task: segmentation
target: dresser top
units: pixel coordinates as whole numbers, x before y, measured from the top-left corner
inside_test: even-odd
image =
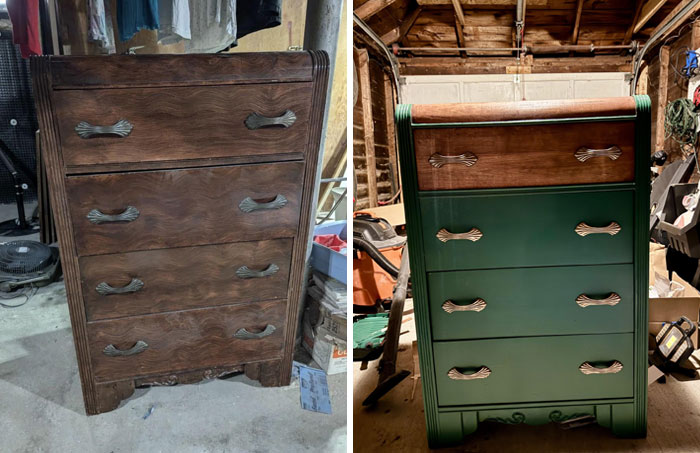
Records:
[[[413,123],[439,123],[513,121],[566,118],[619,116],[636,115],[635,97],[626,97],[594,99],[560,100],[475,103],[445,104],[413,105],[411,109],[411,118]]]

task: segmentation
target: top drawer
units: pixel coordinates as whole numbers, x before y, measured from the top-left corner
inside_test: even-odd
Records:
[[[307,143],[309,115],[311,110],[312,83],[285,83],[281,84],[202,86],[193,87],[142,88],[78,90],[61,90],[53,93],[64,164],[70,166],[208,158],[269,154],[303,153]]]
[[[420,128],[414,130],[414,140],[419,190],[437,190],[542,186],[620,182],[634,181],[634,121],[616,121],[573,124],[556,124],[498,127]]]

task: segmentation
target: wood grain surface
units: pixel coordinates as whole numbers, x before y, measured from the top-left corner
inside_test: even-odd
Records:
[[[257,301],[286,298],[291,256],[292,239],[278,239],[266,241],[224,244],[196,247],[188,247],[84,257],[79,260],[81,271],[81,282],[88,321],[153,313]],[[137,292],[123,294],[101,295],[95,289],[103,281],[116,288],[126,286],[133,279],[140,279],[145,285]],[[256,270],[266,269],[272,263],[280,269],[268,277],[243,279],[236,275],[237,269],[243,266]]]
[[[281,354],[284,341],[286,301],[267,301],[257,303],[253,306],[228,306],[150,315],[105,321],[88,322],[88,332],[93,367],[97,381],[107,381],[208,367],[233,365],[261,360],[278,358]],[[138,341],[145,341],[149,346],[143,353],[125,357],[111,357],[104,354],[103,350],[109,343],[120,349],[130,349]],[[237,330],[244,328],[251,332],[261,332],[268,325],[274,325],[276,329],[272,334],[261,339],[244,340],[233,337]]]
[[[244,86],[237,85],[192,87],[74,90],[54,92],[64,162],[67,166],[155,161],[236,156],[294,153],[303,150],[307,141],[309,116],[311,112],[312,83],[294,83],[290,84],[267,84]],[[80,137],[75,130],[76,125],[84,121],[94,126],[110,126],[123,119],[128,121],[134,126],[127,137],[97,136],[85,139]],[[272,127],[250,130],[243,122],[253,113],[276,118],[288,110],[293,111],[297,119],[290,127]]]
[[[502,102],[450,104],[413,105],[411,111],[413,123],[444,123],[525,120],[565,118],[596,117],[604,116],[635,115],[635,103],[633,97],[621,97],[618,98],[530,101],[519,101],[515,109],[513,102]]]
[[[297,233],[300,212],[301,182],[298,177],[304,170],[304,162],[288,162],[283,163],[113,174],[68,177],[66,183],[78,255],[84,256],[151,249],[291,237]],[[133,222],[94,224],[85,217],[94,208],[106,214],[118,214],[128,206],[135,206],[141,213]],[[288,204],[278,209],[257,211],[246,213],[239,209],[239,203],[247,197],[264,202],[269,201],[279,194],[287,198]]]
[[[111,56],[107,58],[99,56],[83,56],[51,57],[52,72],[51,76],[54,89],[81,89],[101,87],[193,85],[232,83],[252,83],[294,81],[310,81],[312,76],[312,60],[308,52],[271,52],[267,53],[227,53],[212,55],[159,55]]]
[[[499,127],[469,127],[448,129],[415,129],[414,137],[419,190],[428,190],[542,186],[634,181],[634,123],[625,121],[576,124],[563,124]],[[477,162],[469,167],[462,164],[446,164],[439,168],[433,167],[428,161],[434,153],[446,156],[456,156],[468,152],[477,156]],[[595,149],[607,148],[614,145],[621,149],[622,155],[615,160],[605,157],[594,157],[582,162],[573,156],[580,147]]]

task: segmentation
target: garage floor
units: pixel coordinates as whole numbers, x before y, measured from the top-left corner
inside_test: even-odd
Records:
[[[591,425],[570,430],[563,430],[553,424],[538,426],[519,425],[509,426],[496,423],[482,423],[477,432],[467,438],[461,447],[439,451],[486,452],[591,452],[700,452],[700,381],[679,382],[670,377],[666,384],[653,383],[649,388],[648,425],[648,435],[646,439],[616,439],[607,428]],[[422,452],[428,449],[425,434],[425,423],[421,387],[422,383],[418,380],[413,400],[411,396],[414,380],[412,374],[381,399],[375,407],[366,408],[361,405],[363,399],[373,390],[377,383],[376,361],[369,364],[368,369],[360,371],[360,363],[353,364],[353,443],[355,451],[369,452],[380,451]],[[405,314],[398,358],[398,368],[413,371],[412,343],[415,339],[413,314]],[[406,311],[411,312],[412,304],[410,300],[406,303]]]
[[[346,373],[328,377],[333,414],[327,415],[301,410],[298,381],[285,388],[265,388],[241,375],[225,380],[213,380],[191,385],[139,389],[115,411],[91,417],[85,416],[63,282],[58,282],[41,289],[26,305],[18,308],[0,308],[0,452],[9,452],[239,452],[273,451],[296,452],[346,452],[346,416],[347,412]],[[13,216],[1,216],[9,210],[0,208],[0,220]],[[144,419],[152,406],[154,411]]]

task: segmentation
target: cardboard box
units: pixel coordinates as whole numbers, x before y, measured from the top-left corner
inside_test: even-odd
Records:
[[[310,353],[312,357],[322,368],[328,375],[342,373],[347,371],[347,342],[334,337],[330,332],[323,328],[313,329],[309,323],[305,320],[303,328],[303,334],[302,343],[305,349]]]

